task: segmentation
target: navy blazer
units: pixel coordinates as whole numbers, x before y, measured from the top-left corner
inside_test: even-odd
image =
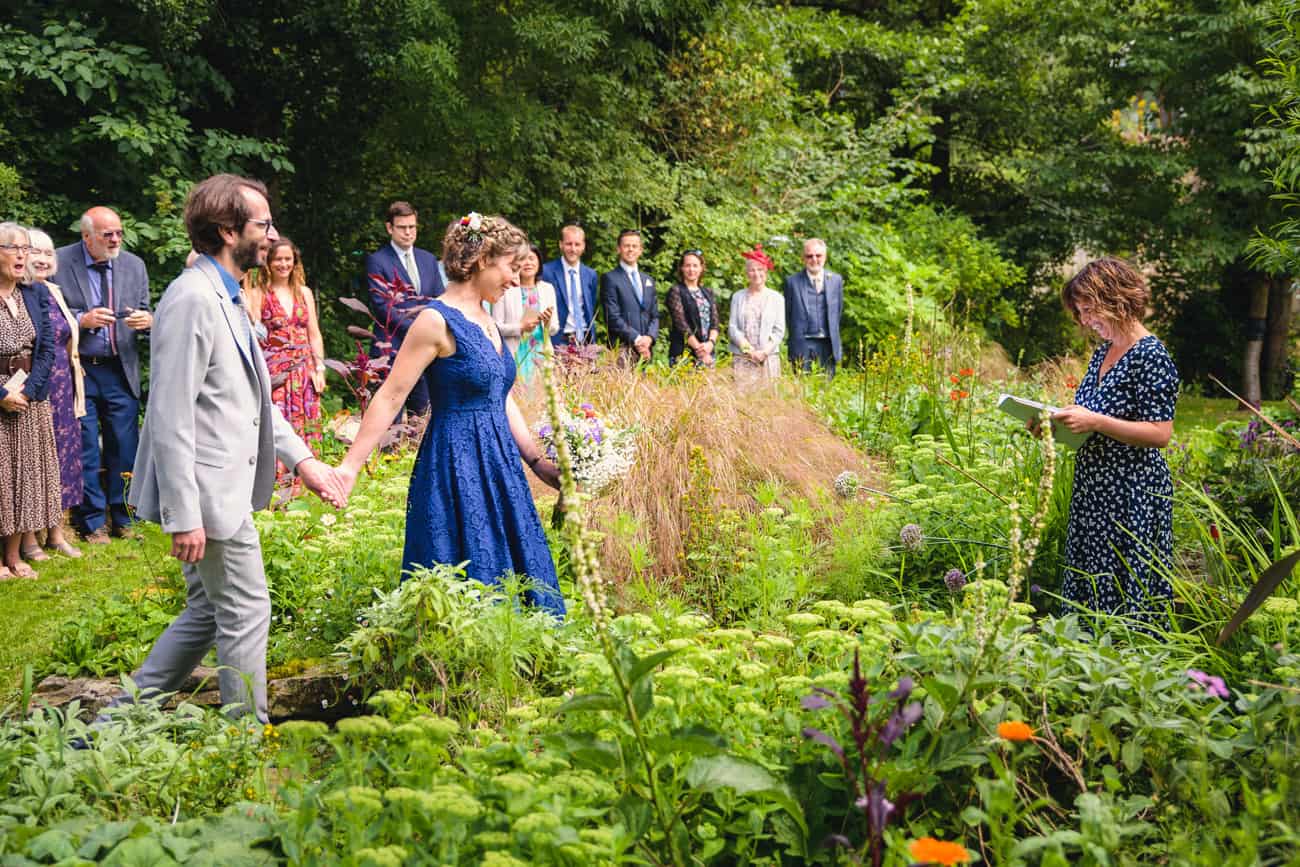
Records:
[[[802,294],[803,288],[811,289],[811,282],[805,269],[787,277],[783,284],[788,352],[792,363],[807,357],[807,344],[804,335],[810,330],[809,313],[806,308]],[[834,359],[838,362],[842,359],[842,350],[840,326],[843,309],[843,277],[826,269],[823,273],[823,290],[826,295],[829,329],[828,336],[831,342]]]
[[[138,256],[124,250],[113,263],[114,312],[120,315],[115,330],[118,355],[131,392],[138,400],[141,392],[140,385],[139,354],[136,342],[138,333],[122,322],[128,308],[150,311],[149,281],[145,264]],[[90,278],[85,262],[85,245],[79,241],[56,250],[59,284],[70,312],[77,318],[96,305],[91,300]]]
[[[48,399],[50,391],[50,378],[55,358],[54,329],[49,316],[50,294],[44,283],[20,284],[18,288],[27,312],[33,323],[36,333],[32,351],[31,368],[21,393],[30,401],[39,401]]]
[[[392,245],[388,243],[366,257],[365,264],[371,311],[379,324],[374,331],[375,339],[372,345],[372,356],[391,353],[395,355],[410,324],[427,299],[440,296],[445,290],[437,259],[431,252],[418,247],[412,248],[421,288],[417,296],[412,291],[412,280]],[[378,348],[381,343],[391,344],[391,350],[385,351]]]
[[[568,317],[568,294],[565,268],[562,257],[548,262],[542,267],[541,278],[552,285],[556,292],[556,313],[559,323],[559,330],[551,337],[554,344],[563,344],[569,342],[564,330]],[[578,269],[580,287],[587,319],[585,333],[582,338],[582,342],[589,343],[594,341],[597,314],[598,276],[596,271],[581,262]]]
[[[606,323],[611,341],[631,347],[638,336],[647,335],[653,340],[657,339],[659,328],[659,307],[655,280],[638,269],[640,287],[634,287],[621,263],[601,277],[601,293],[604,298]]]

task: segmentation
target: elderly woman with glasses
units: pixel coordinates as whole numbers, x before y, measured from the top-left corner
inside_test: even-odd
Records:
[[[702,250],[688,250],[681,255],[678,268],[682,280],[670,289],[667,296],[667,303],[672,325],[670,334],[669,361],[674,364],[687,348],[693,354],[696,366],[711,367],[715,365],[715,348],[721,324],[714,292],[700,284],[705,267]]]
[[[50,296],[49,317],[53,331],[55,358],[50,377],[50,399],[61,482],[61,507],[65,512],[81,504],[84,494],[81,452],[81,429],[79,420],[85,413],[84,377],[79,356],[79,328],[75,317],[68,308],[60,288],[52,279],[57,272],[58,264],[53,242],[46,232],[34,228],[29,230],[31,248],[27,264],[28,282],[45,284]],[[78,558],[82,552],[67,541],[62,522],[48,528],[45,545],[69,557]],[[23,535],[20,556],[29,561],[48,560],[34,532]]]
[[[737,384],[744,388],[780,377],[780,349],[786,328],[783,296],[766,286],[767,276],[776,266],[759,244],[753,250],[742,253],[748,286],[746,290],[731,296],[729,323],[730,348],[733,355],[733,371]]]
[[[20,225],[0,222],[0,536],[3,540],[3,564],[0,568],[0,580],[36,577],[36,572],[19,557],[22,534],[61,524],[59,467],[49,398],[49,381],[55,353],[53,333],[49,318],[49,293],[42,285],[28,283],[26,267],[30,249],[30,235]]]

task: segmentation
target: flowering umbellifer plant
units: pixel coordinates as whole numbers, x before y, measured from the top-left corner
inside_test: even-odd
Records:
[[[847,781],[855,797],[854,806],[863,812],[868,831],[867,851],[874,867],[882,863],[884,848],[883,832],[887,824],[900,814],[902,806],[912,796],[895,793],[894,802],[889,799],[880,771],[890,747],[923,716],[923,708],[919,702],[908,701],[914,685],[910,677],[902,677],[894,690],[882,696],[871,696],[870,686],[862,674],[859,653],[855,651],[852,674],[847,697],[826,688],[816,687],[813,693],[803,698],[801,704],[805,710],[818,710],[834,706],[848,722],[852,741],[848,750],[833,736],[818,728],[806,727],[801,730],[804,736],[827,747],[841,763]],[[830,845],[853,848],[852,842],[842,835],[833,835],[826,841]],[[854,860],[861,863],[860,856],[854,854]]]
[[[565,438],[572,461],[575,479],[588,493],[597,494],[613,482],[623,477],[632,468],[635,453],[634,430],[607,424],[589,403],[583,403],[577,409],[560,411],[561,424],[559,428],[548,422],[539,426],[537,434],[545,449],[549,460],[557,461],[556,441],[559,436]]]

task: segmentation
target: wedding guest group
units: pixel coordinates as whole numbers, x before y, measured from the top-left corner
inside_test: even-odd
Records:
[[[72,515],[75,524],[89,544],[105,544],[111,531],[116,536],[128,533],[132,519],[125,505],[125,477],[135,462],[139,432],[141,376],[138,340],[152,328],[148,274],[141,258],[123,249],[124,234],[120,217],[110,208],[99,206],[88,209],[80,218],[81,241],[57,249],[57,271],[66,305],[79,322],[79,357],[84,370],[85,412],[80,419],[82,442],[83,500]]]
[[[429,299],[439,297],[444,290],[441,266],[436,256],[428,250],[415,246],[419,231],[418,211],[407,201],[393,201],[386,211],[385,228],[390,240],[366,258],[364,266],[375,325],[371,356],[386,359],[391,364],[415,315]],[[409,395],[405,407],[408,412],[421,416],[429,410],[429,396],[423,383],[418,383]]]
[[[55,339],[49,312],[49,294],[43,285],[27,282],[27,260],[31,245],[28,231],[13,222],[0,223],[0,538],[3,542],[3,562],[0,566],[0,579],[37,577],[34,569],[20,558],[20,548],[23,536],[61,523],[59,466],[50,400],[50,378],[55,359]]]

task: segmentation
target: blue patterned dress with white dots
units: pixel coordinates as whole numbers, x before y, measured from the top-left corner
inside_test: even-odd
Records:
[[[1066,543],[1066,573],[1063,584],[1066,612],[1081,609],[1124,616],[1146,627],[1169,628],[1168,608],[1173,592],[1165,573],[1172,559],[1172,480],[1161,449],[1128,445],[1095,432],[1077,452]],[[1179,388],[1179,375],[1166,348],[1158,338],[1148,335],[1137,341],[1102,377],[1099,370],[1111,344],[1106,341],[1096,350],[1075,395],[1075,403],[1095,412],[1130,421],[1172,421]]]

